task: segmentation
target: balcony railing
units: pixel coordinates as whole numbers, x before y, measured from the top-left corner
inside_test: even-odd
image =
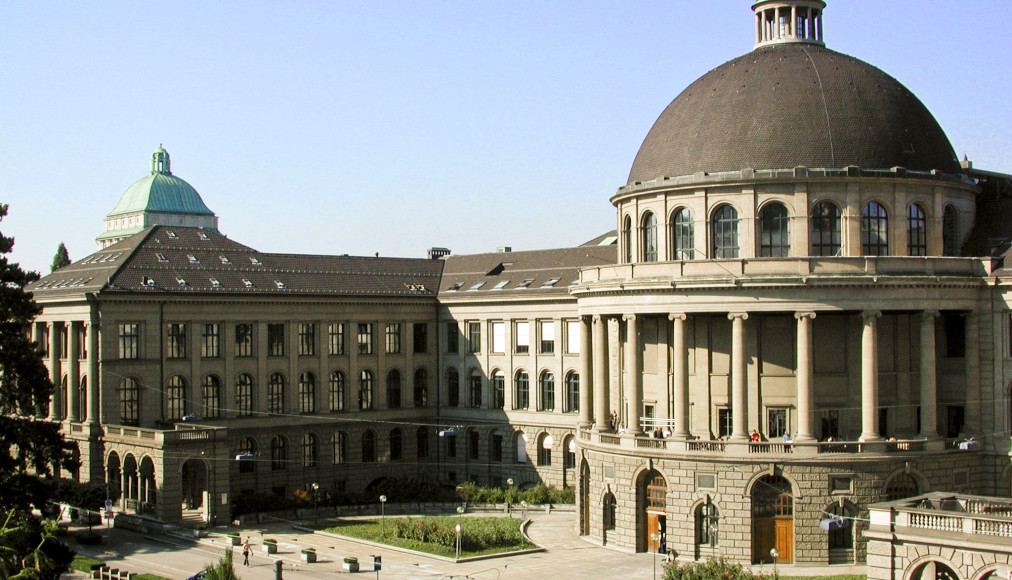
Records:
[[[193,428],[189,426],[185,429],[173,430],[162,430],[113,425],[104,425],[105,438],[110,441],[126,442],[150,446],[211,442],[215,440],[217,428]]]
[[[890,525],[898,532],[915,533],[919,530],[976,535],[1003,538],[1012,538],[1012,499],[949,494],[942,492],[934,492],[919,496],[870,506],[872,525]]]

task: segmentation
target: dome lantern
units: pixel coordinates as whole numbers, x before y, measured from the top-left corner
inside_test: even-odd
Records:
[[[755,47],[765,46],[780,43],[807,43],[824,45],[822,22],[822,15],[826,2],[822,0],[756,0],[752,6],[755,16]]]
[[[170,164],[170,157],[167,151],[160,145],[152,155],[152,163],[151,174],[160,174],[171,175]]]

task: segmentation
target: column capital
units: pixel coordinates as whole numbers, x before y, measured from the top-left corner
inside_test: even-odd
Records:
[[[749,314],[745,312],[732,312],[727,314],[728,320],[733,320],[739,318],[743,320],[748,320]]]
[[[795,312],[794,317],[799,321],[803,319],[809,319],[813,320],[817,315],[815,312],[807,311],[805,312]]]
[[[925,310],[921,312],[922,317],[927,318],[936,318],[940,316],[940,310]]]
[[[597,323],[602,322],[605,318],[601,315],[599,314],[595,314],[591,316],[591,318],[592,322]]]
[[[679,320],[684,321],[687,319],[687,315],[684,313],[669,313],[668,318],[671,321]]]
[[[882,312],[875,310],[866,310],[861,313],[862,318],[866,321],[873,319],[877,319],[882,317]]]
[[[638,318],[636,314],[623,314],[622,316],[622,320],[629,321],[634,321]]]

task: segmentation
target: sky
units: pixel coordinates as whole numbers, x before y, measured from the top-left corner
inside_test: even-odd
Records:
[[[0,202],[11,205],[0,232],[16,239],[12,260],[45,274],[61,240],[75,261],[95,252],[103,219],[130,185],[150,172],[150,154],[161,144],[171,153],[173,173],[193,185],[220,219],[220,232],[263,252],[424,257],[431,246],[449,247],[456,254],[574,246],[615,228],[615,212],[608,199],[623,185],[641,141],[668,103],[703,73],[753,49],[754,35],[750,0],[511,0],[417,0],[74,2],[40,0],[0,2]],[[824,16],[826,46],[874,64],[910,88],[935,115],[961,158],[965,154],[980,168],[1012,174],[1012,0],[829,0]]]

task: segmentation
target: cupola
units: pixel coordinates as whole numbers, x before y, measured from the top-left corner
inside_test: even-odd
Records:
[[[752,7],[755,17],[755,47],[784,43],[806,43],[824,45],[823,36],[822,16],[826,3],[822,0],[757,0]]]

